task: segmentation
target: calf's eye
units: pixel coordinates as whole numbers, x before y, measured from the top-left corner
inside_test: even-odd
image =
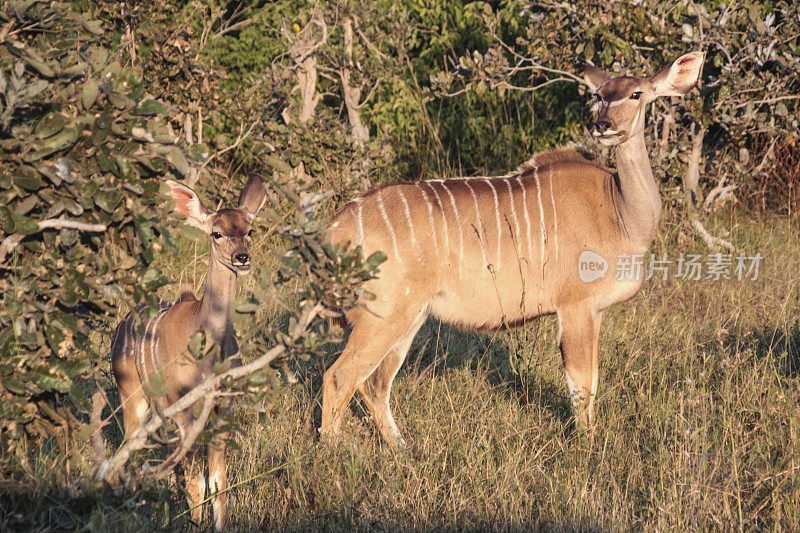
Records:
[[[642,93],[641,91],[635,91],[630,97],[630,99],[637,100],[639,100]]]
[[[222,237],[221,233],[215,231],[211,233],[211,236],[215,239],[219,239]]]

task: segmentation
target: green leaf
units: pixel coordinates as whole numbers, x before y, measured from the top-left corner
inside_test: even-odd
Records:
[[[49,113],[37,122],[34,128],[34,135],[40,139],[45,139],[61,131],[66,126],[66,120],[60,113]]]
[[[21,215],[11,214],[15,225],[15,231],[22,234],[26,235],[33,234],[39,231],[39,227],[37,222],[27,217]]]
[[[35,382],[43,391],[55,391],[65,393],[69,391],[71,384],[68,380],[60,376],[50,373],[46,370],[39,368],[33,374]]]
[[[150,115],[161,114],[165,113],[167,109],[164,105],[157,101],[152,99],[148,99],[141,102],[133,111],[134,114],[141,115]]]
[[[83,108],[87,110],[93,105],[96,100],[99,93],[99,84],[94,80],[89,79],[84,85],[81,95],[81,101]]]
[[[4,376],[0,381],[5,389],[14,394],[21,395],[27,394],[27,391],[25,387],[23,382],[13,377],[8,376]]]
[[[24,61],[41,75],[48,78],[55,76],[55,72],[50,66],[43,62],[29,57],[23,56],[21,59]]]
[[[95,195],[95,203],[104,211],[108,213],[112,213],[120,203],[122,199],[122,194],[116,191],[110,191],[108,192],[102,192]]]
[[[19,175],[14,177],[14,183],[20,187],[26,190],[33,191],[37,191],[42,188],[43,182],[40,177],[36,174],[27,174],[23,175]]]
[[[142,384],[142,388],[148,396],[156,398],[166,395],[172,388],[171,384],[165,383],[163,377],[160,373],[154,373],[149,376],[149,379]]]

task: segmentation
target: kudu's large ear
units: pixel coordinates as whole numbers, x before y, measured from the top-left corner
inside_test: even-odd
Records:
[[[657,96],[682,96],[689,92],[695,85],[698,81],[701,73],[705,54],[704,52],[693,52],[679,57],[676,61],[658,71],[650,80]]]
[[[267,190],[263,180],[260,175],[253,173],[241,192],[239,199],[239,208],[245,209],[252,219],[265,203],[267,195]]]
[[[166,183],[170,190],[170,194],[175,201],[175,211],[185,215],[187,224],[207,232],[209,231],[208,224],[210,217],[213,213],[208,211],[202,204],[197,194],[191,188],[171,180],[167,180]]]
[[[591,92],[594,93],[598,87],[611,80],[606,71],[587,63],[584,67],[584,79],[587,83]]]

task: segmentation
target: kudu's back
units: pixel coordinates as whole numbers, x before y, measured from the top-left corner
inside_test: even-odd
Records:
[[[601,254],[604,242],[616,243],[620,235],[612,203],[613,176],[599,164],[568,148],[537,155],[515,172],[504,176],[435,180],[384,187],[346,204],[330,222],[328,236],[333,243],[363,245],[365,256],[379,249],[388,255],[378,277],[364,287],[376,295],[376,300],[367,303],[370,313],[390,317],[396,307],[427,306],[431,314],[447,322],[471,329],[492,329],[519,323],[530,317],[554,312],[560,298],[583,297],[578,272],[578,259],[582,246],[590,244]],[[347,318],[356,322],[365,310],[355,309]]]

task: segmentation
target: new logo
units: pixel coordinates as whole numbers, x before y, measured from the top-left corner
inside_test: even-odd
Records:
[[[582,281],[588,283],[592,282],[605,276],[608,269],[608,262],[600,255],[592,251],[584,250],[579,257],[578,266],[579,276]]]

